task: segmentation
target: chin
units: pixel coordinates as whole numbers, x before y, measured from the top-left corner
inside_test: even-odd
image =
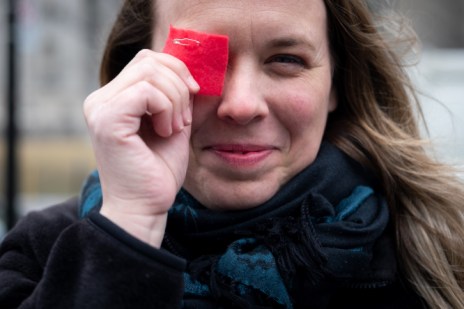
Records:
[[[253,190],[247,189],[249,190],[242,190],[235,188],[227,192],[216,192],[207,196],[196,197],[198,201],[211,210],[224,211],[236,211],[250,209],[258,207],[273,197],[277,190],[263,190],[263,188],[257,188]]]
[[[282,173],[275,173],[249,179],[225,177],[220,177],[211,173],[192,173],[186,177],[184,184],[184,188],[203,206],[212,210],[223,211],[227,211],[244,210],[258,207],[266,202],[273,197],[287,180],[286,177],[282,177]]]
[[[251,209],[258,207],[264,203],[265,202],[259,202],[251,203],[248,201],[236,201],[236,203],[232,204],[226,204],[226,203],[219,205],[212,205],[204,206],[212,210],[223,212],[230,211],[237,211]]]

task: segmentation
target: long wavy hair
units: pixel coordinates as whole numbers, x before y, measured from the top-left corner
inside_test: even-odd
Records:
[[[325,137],[360,163],[371,168],[382,182],[391,212],[397,247],[397,253],[401,269],[411,285],[422,297],[431,308],[464,308],[464,187],[450,167],[439,163],[427,154],[425,141],[421,139],[418,126],[420,119],[420,108],[414,88],[406,73],[396,45],[386,38],[400,38],[381,27],[365,0],[324,0],[328,15],[329,38],[335,65],[334,84],[338,93],[338,109],[330,115]],[[125,0],[108,39],[101,66],[100,77],[102,86],[112,80],[135,55],[141,49],[150,48],[153,35],[153,29],[156,25],[154,0]]]

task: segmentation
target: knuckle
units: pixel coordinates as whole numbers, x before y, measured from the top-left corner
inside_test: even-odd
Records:
[[[91,115],[95,102],[94,104],[95,91],[94,93],[92,93],[84,100],[83,107],[83,112],[86,119]]]
[[[135,57],[138,59],[142,59],[151,57],[153,53],[154,52],[148,49],[140,49],[142,50],[138,51]]]
[[[186,87],[181,87],[180,91],[182,98],[183,101],[185,102],[189,102],[190,94],[189,89]]]
[[[139,98],[140,102],[146,102],[151,110],[156,110],[158,113],[167,110],[171,109],[171,104],[168,103],[167,100],[163,100],[159,95],[160,90],[153,86],[151,82],[147,80],[140,80],[135,86],[133,90],[135,95]]]
[[[158,75],[159,74],[155,74],[159,71],[159,64],[157,64],[153,58],[148,58],[146,59],[145,59],[139,63],[137,68],[136,68],[139,74],[145,79],[152,79]]]
[[[136,86],[138,91],[145,93],[149,92],[153,87],[153,85],[148,81],[150,80],[142,80],[138,82]]]
[[[97,113],[92,109],[84,109],[84,117],[88,127],[90,128],[94,128],[99,121],[98,120],[98,113]]]
[[[143,62],[139,62],[133,69],[138,76],[140,76],[137,78],[144,79],[148,78],[148,77],[153,67],[150,63],[146,61],[141,61]]]
[[[93,132],[100,122],[101,112],[104,108],[105,102],[99,98],[100,92],[97,90],[89,95],[85,100],[83,104],[83,112],[85,121],[89,129],[90,128]]]
[[[167,54],[162,54],[163,57],[166,57],[166,61],[169,62],[169,65],[171,68],[173,70],[178,74],[181,76],[186,76],[190,75],[190,72],[186,64],[182,61],[174,56]]]
[[[176,87],[177,88],[173,88],[167,96],[168,96],[172,104],[179,104],[181,102],[182,98],[180,90]]]
[[[173,64],[176,71],[180,73],[182,76],[186,76],[190,75],[190,73],[185,63],[184,62],[179,60],[180,61],[175,61],[175,63]]]
[[[138,95],[146,100],[150,98],[152,96],[153,92],[153,85],[147,80],[140,80],[135,86],[135,90]]]

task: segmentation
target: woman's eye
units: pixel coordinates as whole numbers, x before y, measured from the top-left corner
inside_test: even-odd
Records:
[[[270,72],[279,76],[297,76],[307,68],[307,62],[302,58],[294,55],[282,54],[278,54],[280,55],[275,55],[269,58],[265,63]]]
[[[303,66],[307,65],[306,64],[304,60],[297,56],[290,55],[286,55],[282,54],[283,55],[276,55],[270,58],[268,61],[270,63],[275,62],[273,63],[292,64]]]

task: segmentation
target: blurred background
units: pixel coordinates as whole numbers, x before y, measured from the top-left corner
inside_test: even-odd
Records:
[[[10,192],[12,188],[17,191],[14,214],[17,218],[32,210],[40,209],[77,194],[85,177],[95,166],[82,114],[82,103],[88,94],[98,88],[98,69],[103,47],[110,27],[116,16],[121,0],[5,0],[0,2],[0,175],[0,239],[7,229],[12,213],[7,211],[7,204],[11,201]],[[402,0],[397,2],[383,1],[394,5],[401,13],[409,17],[422,42],[422,51],[418,64],[410,68],[411,74],[421,92],[422,105],[428,124],[430,138],[435,142],[437,157],[453,164],[462,165],[464,161],[464,19],[464,0]],[[9,96],[12,85],[16,90],[15,110],[17,123],[15,188],[8,184],[8,150]],[[16,5],[16,52],[16,85],[12,84],[9,73],[10,61],[8,54],[10,45],[9,34],[10,2]],[[374,6],[382,1],[372,0]]]

